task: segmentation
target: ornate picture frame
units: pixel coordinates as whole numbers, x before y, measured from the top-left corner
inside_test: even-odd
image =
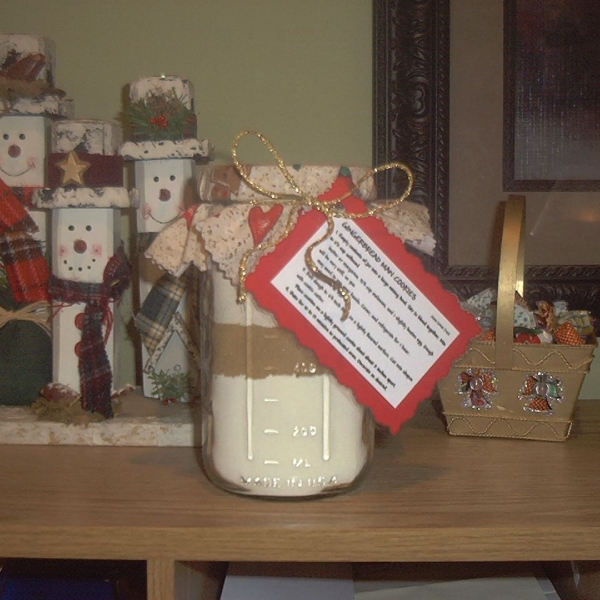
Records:
[[[412,199],[421,202],[429,208],[432,227],[436,242],[435,256],[426,261],[427,267],[439,277],[445,285],[461,298],[466,298],[488,287],[497,285],[497,275],[492,268],[477,265],[449,264],[450,213],[449,208],[449,114],[450,102],[449,83],[450,61],[450,0],[373,0],[373,164],[378,165],[391,161],[404,161],[412,170],[416,179]],[[572,308],[589,310],[596,316],[600,315],[600,267],[595,265],[528,265],[526,271],[526,295],[530,301],[559,299],[566,300]],[[402,186],[402,182],[386,171],[378,181],[380,197],[393,197]]]
[[[600,108],[600,40],[598,36],[600,21],[600,3],[587,0],[571,0],[565,3],[547,3],[536,0],[504,0],[504,151],[503,182],[505,191],[583,191],[600,190],[598,159],[600,155],[600,130],[598,119]]]

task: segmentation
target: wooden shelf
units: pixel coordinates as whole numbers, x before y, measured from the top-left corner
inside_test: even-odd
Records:
[[[372,470],[361,488],[341,496],[301,502],[268,501],[231,495],[214,488],[202,474],[197,448],[132,448],[29,446],[0,446],[2,489],[0,496],[0,546],[5,556],[51,558],[95,558],[194,561],[495,561],[600,559],[600,402],[582,400],[572,437],[565,443],[450,437],[444,432],[442,424],[428,404],[396,437],[386,438],[376,452]]]

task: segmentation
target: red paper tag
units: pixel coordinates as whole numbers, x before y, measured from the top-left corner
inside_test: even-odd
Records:
[[[276,250],[260,259],[257,269],[247,277],[247,288],[262,306],[272,312],[282,326],[294,332],[301,344],[312,349],[321,363],[331,369],[340,383],[350,388],[359,402],[371,408],[376,419],[394,432],[414,414],[418,403],[431,395],[437,381],[446,376],[454,360],[464,353],[470,339],[481,331],[475,318],[462,310],[456,297],[445,290],[437,278],[425,271],[419,259],[407,252],[402,241],[388,232],[382,222],[374,217],[358,219],[336,219],[334,234],[313,250],[313,260],[324,274],[342,284],[351,295],[350,317],[343,321],[344,302],[334,288],[313,275],[305,265],[305,249],[322,236],[326,229],[325,217],[317,209],[301,215],[292,233],[277,245]],[[361,212],[365,210],[364,202],[350,197],[345,203],[347,211]]]

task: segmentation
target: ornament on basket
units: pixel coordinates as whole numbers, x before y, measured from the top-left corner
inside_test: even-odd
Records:
[[[196,385],[199,360],[195,331],[199,328],[195,322],[197,312],[194,300],[198,283],[198,275],[190,271],[181,281],[164,274],[148,259],[144,257],[144,252],[160,231],[180,218],[190,206],[196,204],[195,182],[197,162],[208,162],[212,157],[212,147],[207,141],[196,139],[197,120],[194,110],[194,90],[190,81],[181,78],[164,76],[142,78],[131,83],[129,89],[130,103],[123,114],[134,140],[125,142],[119,153],[134,164],[135,186],[139,192],[140,207],[137,213],[137,254],[135,259],[139,267],[139,280],[137,284],[137,302],[143,310],[135,322],[141,337],[139,351],[141,355],[143,392],[145,396],[158,398],[167,403],[173,400],[188,401]],[[161,326],[147,329],[143,314],[153,312],[153,307],[160,303],[166,297],[172,310],[161,313]]]
[[[486,409],[492,407],[492,398],[498,395],[498,380],[493,370],[469,368],[459,374],[458,381],[458,393],[465,396],[463,406],[477,409]]]
[[[50,291],[53,307],[53,382],[70,388],[79,394],[82,409],[109,418],[113,416],[112,400],[116,366],[115,351],[115,328],[120,327],[120,319],[116,317],[114,308],[130,283],[131,269],[121,243],[119,210],[137,206],[136,192],[129,193],[123,185],[122,159],[115,154],[120,132],[112,123],[94,120],[66,120],[52,124],[52,151],[48,158],[49,177],[52,187],[37,190],[33,197],[36,207],[51,211],[52,243],[52,273]]]

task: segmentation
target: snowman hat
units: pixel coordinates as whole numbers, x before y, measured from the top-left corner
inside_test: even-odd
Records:
[[[194,109],[194,86],[188,79],[163,75],[156,77],[147,77],[133,81],[129,86],[130,103],[123,115],[131,130],[133,140],[124,143],[120,149],[121,156],[126,160],[150,160],[180,158],[211,160],[214,149],[208,140],[197,140],[197,121]]]
[[[65,98],[65,92],[54,87],[55,48],[54,42],[45,37],[23,34],[0,34],[0,116],[44,116],[52,118],[70,118],[74,112],[73,100]]]
[[[47,157],[48,188],[36,190],[33,195],[33,202],[36,207],[44,209],[65,208],[131,208],[138,206],[138,194],[136,190],[129,191],[123,185],[123,158],[117,155],[116,150],[121,139],[120,131],[116,125],[107,121],[92,119],[74,119],[53,122],[51,128],[51,152]]]

